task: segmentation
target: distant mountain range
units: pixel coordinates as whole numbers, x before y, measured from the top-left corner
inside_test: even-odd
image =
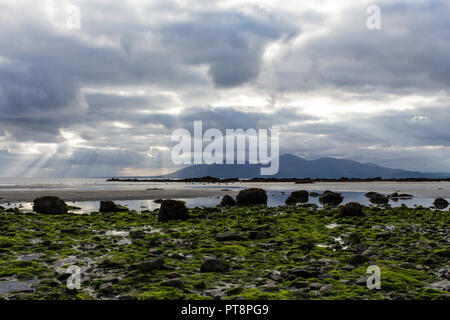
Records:
[[[430,173],[388,168],[369,163],[360,163],[355,161],[332,158],[323,158],[315,160],[308,160],[289,154],[280,155],[280,168],[278,174],[271,176],[260,176],[260,168],[264,165],[258,164],[230,164],[232,165],[221,164],[205,165],[207,164],[194,165],[184,168],[170,174],[157,177],[160,178],[198,178],[208,176],[219,178],[256,178],[260,177],[267,178],[321,178],[338,179],[343,177],[350,178],[373,178],[380,177],[386,179],[415,178],[450,178],[450,173]]]

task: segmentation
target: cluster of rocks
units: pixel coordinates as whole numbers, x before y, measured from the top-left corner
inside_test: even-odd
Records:
[[[364,195],[369,199],[371,203],[379,205],[383,205],[388,204],[389,200],[390,199],[386,196],[382,194],[375,192],[369,192]]]

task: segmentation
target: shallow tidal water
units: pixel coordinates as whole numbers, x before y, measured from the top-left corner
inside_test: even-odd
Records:
[[[152,211],[160,207],[160,204],[155,202],[155,200],[130,200],[120,201],[114,201],[120,205],[126,206],[129,210],[134,210],[138,212],[148,210]],[[218,196],[212,197],[188,198],[178,198],[177,200],[185,201],[187,208],[204,207],[214,207],[220,204],[222,197]],[[404,205],[412,208],[418,206],[429,207],[433,206],[434,198],[413,198],[411,199],[389,200],[389,206],[396,207]],[[283,190],[267,190],[269,207],[275,207],[284,205],[287,198],[294,189],[285,189]],[[374,206],[367,197],[364,196],[365,192],[340,192],[344,197],[342,204],[353,202],[357,202],[366,206]],[[79,210],[71,210],[77,213],[87,213],[99,211],[99,201],[78,201],[76,202],[67,202],[68,205],[82,208]],[[17,207],[22,210],[32,210],[32,203],[11,203],[2,205],[6,208],[13,208]],[[310,196],[307,204],[316,204],[319,208],[323,207],[319,201],[319,197],[314,197]],[[325,190],[313,190],[309,191],[321,194]]]

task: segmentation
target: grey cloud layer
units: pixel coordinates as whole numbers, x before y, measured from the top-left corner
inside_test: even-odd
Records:
[[[69,31],[50,22],[45,8],[30,1],[4,2],[0,11],[0,128],[0,162],[4,168],[13,167],[19,157],[30,159],[23,167],[36,165],[32,155],[11,154],[9,143],[52,143],[58,145],[57,152],[38,164],[56,174],[65,172],[64,168],[75,168],[72,175],[89,175],[96,172],[113,175],[125,168],[170,168],[167,151],[155,150],[148,157],[149,147],[170,147],[170,132],[178,127],[191,129],[194,120],[203,120],[205,128],[263,128],[278,126],[282,128],[282,151],[310,157],[335,156],[418,170],[450,171],[449,154],[449,101],[415,107],[402,111],[389,110],[383,113],[346,115],[334,119],[303,112],[302,108],[268,105],[258,108],[244,103],[220,108],[211,107],[208,101],[229,95],[247,93],[273,97],[274,101],[288,94],[318,92],[341,94],[349,93],[377,102],[414,94],[447,97],[450,80],[450,3],[435,0],[404,3],[400,1],[382,2],[382,31],[367,31],[365,6],[358,4],[346,11],[337,19],[312,11],[291,12],[283,9],[263,9],[253,5],[224,9],[212,1],[199,1],[184,7],[173,1],[154,1],[137,8],[128,2],[78,1],[82,11],[82,29]],[[78,147],[68,145],[60,130],[71,132],[83,140]],[[268,61],[263,56],[272,43],[278,43],[279,52]],[[435,147],[436,159],[424,154],[423,147]],[[65,7],[60,4],[57,8],[64,15]],[[303,105],[303,101],[292,101],[291,105]]]

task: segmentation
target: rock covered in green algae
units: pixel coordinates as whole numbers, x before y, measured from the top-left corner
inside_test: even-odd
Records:
[[[363,206],[362,206],[358,203],[354,202],[350,202],[339,208],[338,213],[340,217],[351,217],[364,216],[363,210]]]
[[[65,214],[68,212],[68,208],[65,202],[58,197],[54,196],[44,196],[42,197],[36,198],[33,202],[33,211],[44,214]]]
[[[239,192],[236,199],[238,206],[243,206],[262,205],[266,205],[267,203],[267,196],[266,191],[260,188],[249,188],[251,189],[246,189]]]
[[[172,220],[187,220],[189,217],[188,211],[183,201],[169,200],[164,200],[161,205],[158,215],[158,222],[164,222]]]

